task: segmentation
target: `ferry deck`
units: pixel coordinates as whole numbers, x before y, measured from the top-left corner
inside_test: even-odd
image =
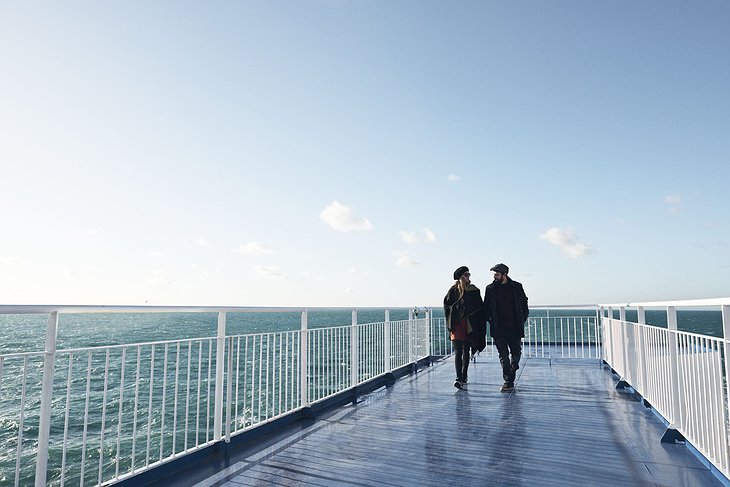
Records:
[[[333,408],[312,419],[285,426],[259,440],[219,453],[151,484],[158,486],[228,487],[277,485],[340,486],[441,486],[450,484],[508,486],[709,486],[724,485],[685,444],[661,442],[666,425],[628,389],[616,390],[618,378],[599,360],[523,358],[513,393],[500,393],[501,371],[496,357],[478,356],[470,366],[469,381],[464,390],[454,388],[453,358],[438,361],[344,406]]]

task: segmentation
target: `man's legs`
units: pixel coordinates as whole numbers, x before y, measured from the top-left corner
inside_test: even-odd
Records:
[[[521,358],[521,348],[522,350],[521,342],[522,338],[518,335],[513,337],[509,337],[508,342],[511,355],[510,363],[513,370],[519,369],[519,362]]]
[[[510,340],[504,336],[493,337],[494,342],[498,352],[501,366],[502,366],[503,376],[505,383],[513,383],[515,378],[515,372],[510,361],[509,354]]]

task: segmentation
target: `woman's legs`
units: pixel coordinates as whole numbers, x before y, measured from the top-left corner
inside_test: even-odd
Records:
[[[467,341],[453,340],[453,344],[455,355],[455,365],[457,381],[462,382],[466,382],[470,356],[470,346]]]

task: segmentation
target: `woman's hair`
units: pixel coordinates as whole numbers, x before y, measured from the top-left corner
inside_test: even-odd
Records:
[[[461,279],[457,279],[454,285],[457,289],[459,293],[459,296],[460,298],[464,296],[465,290],[462,282]]]

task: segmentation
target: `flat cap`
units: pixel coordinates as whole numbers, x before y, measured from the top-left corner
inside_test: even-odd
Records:
[[[509,267],[502,263],[499,263],[494,266],[489,270],[493,272],[498,272],[503,274],[507,274],[509,271]]]

